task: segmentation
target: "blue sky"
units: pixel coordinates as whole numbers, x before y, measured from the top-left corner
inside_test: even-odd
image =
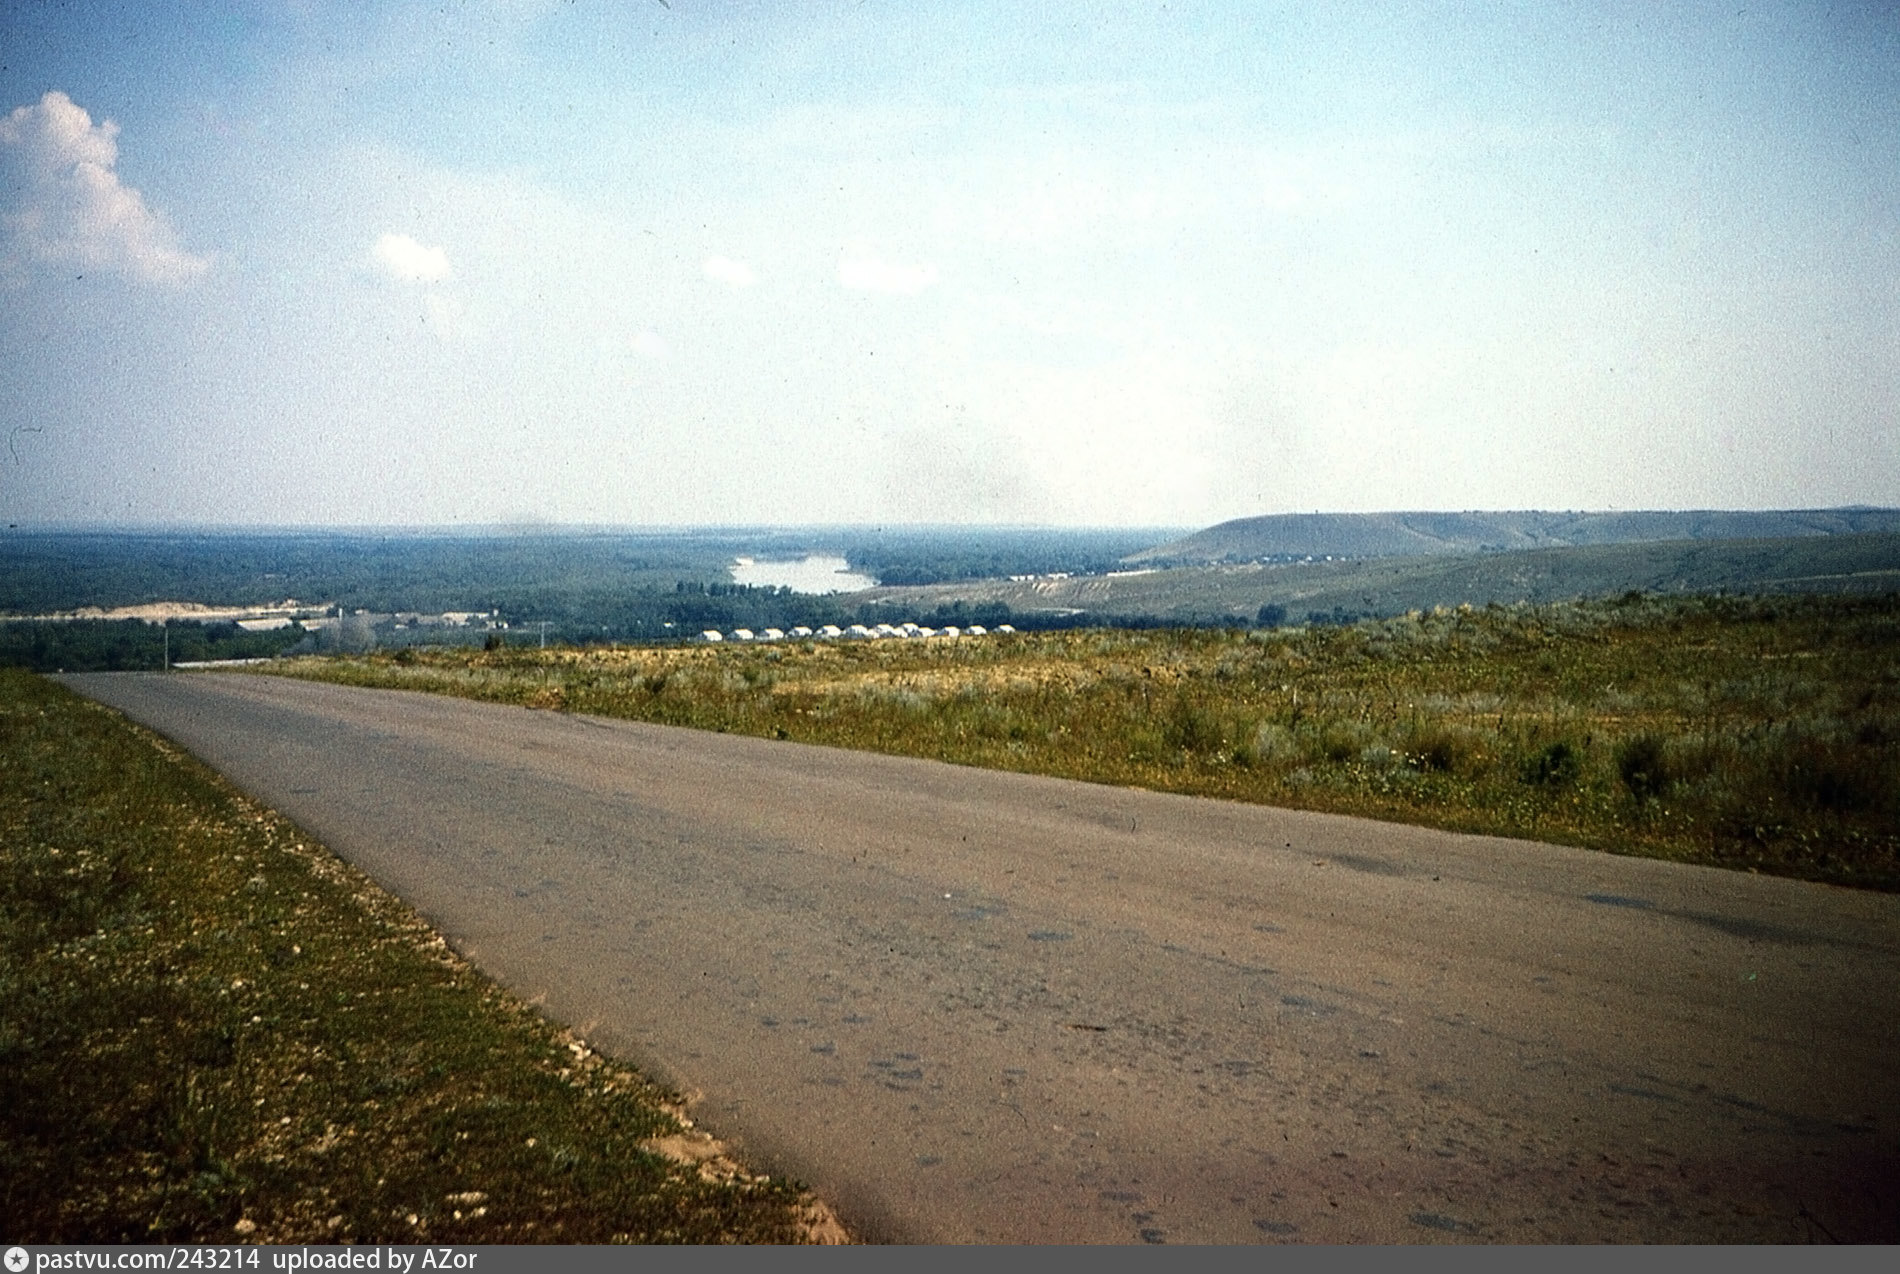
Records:
[[[1503,5],[730,3],[570,0],[123,5],[10,0],[0,11],[0,516],[9,522],[310,524],[920,522],[1196,525],[1257,513],[1322,510],[1900,505],[1900,16],[1888,5]]]

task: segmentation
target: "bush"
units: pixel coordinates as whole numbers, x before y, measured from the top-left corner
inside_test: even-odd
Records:
[[[1260,723],[1254,731],[1251,745],[1254,758],[1263,763],[1273,763],[1297,759],[1299,755],[1298,745],[1291,732],[1282,725],[1270,721]]]
[[[1885,774],[1880,754],[1866,755],[1869,750],[1831,744],[1815,738],[1799,738],[1790,740],[1774,763],[1777,779],[1790,800],[1810,810],[1846,813],[1877,809],[1891,777]]]
[[[1571,785],[1581,776],[1582,754],[1567,741],[1559,740],[1548,745],[1527,761],[1523,768],[1524,781],[1537,786],[1558,787]]]
[[[1210,753],[1220,750],[1226,744],[1226,733],[1221,723],[1214,713],[1182,696],[1176,700],[1165,730],[1165,739],[1169,746],[1190,753]]]
[[[1619,777],[1634,799],[1640,804],[1662,797],[1673,783],[1673,777],[1664,753],[1662,741],[1654,735],[1645,733],[1625,742],[1616,750],[1616,760]]]
[[[1317,737],[1310,742],[1308,752],[1310,759],[1340,764],[1354,760],[1373,740],[1372,732],[1356,721],[1329,721],[1321,728]]]
[[[1414,731],[1405,750],[1412,764],[1417,769],[1450,773],[1463,773],[1475,767],[1482,756],[1478,741],[1468,732],[1439,725],[1431,725]]]

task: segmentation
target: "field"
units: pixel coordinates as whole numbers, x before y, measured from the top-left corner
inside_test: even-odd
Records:
[[[10,1242],[303,1242],[512,1243],[799,1241],[824,1222],[792,1185],[745,1174],[687,1126],[670,1096],[603,1058],[473,972],[409,910],[276,816],[245,801],[205,768],[108,712],[25,672],[0,669],[0,1210]]]
[[[917,756],[968,764],[1412,822],[1882,889],[1900,889],[1900,597],[1659,598],[1631,595],[1620,601],[1432,610],[1389,620],[1274,630],[1090,630],[915,641],[433,652],[279,662],[271,671],[361,685],[414,688],[498,701]]]

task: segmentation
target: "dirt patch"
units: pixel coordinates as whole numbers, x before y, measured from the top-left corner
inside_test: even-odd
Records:
[[[662,1108],[676,1120],[682,1131],[648,1140],[642,1146],[650,1152],[684,1165],[695,1166],[702,1180],[718,1184],[765,1182],[767,1178],[746,1173],[725,1144],[698,1127],[689,1112],[687,1104],[682,1101],[662,1103]],[[798,1227],[805,1242],[823,1245],[850,1245],[855,1241],[827,1203],[806,1190],[794,1206]]]

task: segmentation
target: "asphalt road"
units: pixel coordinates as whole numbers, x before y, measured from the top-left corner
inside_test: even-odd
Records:
[[[1900,898],[1568,849],[395,692],[355,690],[250,674],[70,675],[65,682],[173,738],[411,902],[480,967],[612,1051],[697,1096],[700,1119],[755,1163],[808,1180],[865,1238],[934,1241],[1298,1241],[1889,1240],[1900,1238]]]

